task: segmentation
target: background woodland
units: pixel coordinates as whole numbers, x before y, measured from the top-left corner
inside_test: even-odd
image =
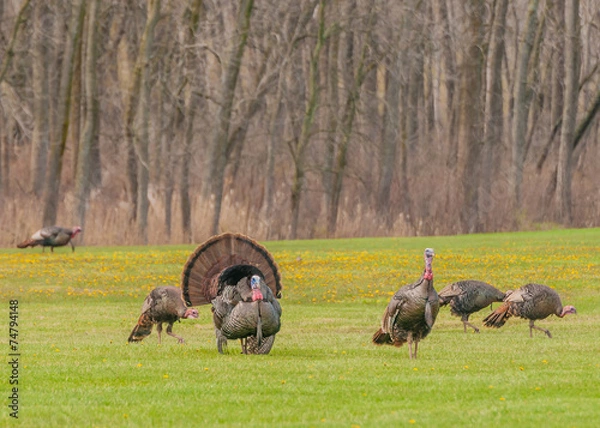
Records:
[[[333,237],[424,235],[502,231],[546,227],[600,227],[600,119],[600,9],[597,0],[267,0],[216,1],[212,0],[1,0],[0,11],[0,246],[12,246],[44,225],[82,225],[85,245],[196,243],[219,231],[240,231],[262,240]]]

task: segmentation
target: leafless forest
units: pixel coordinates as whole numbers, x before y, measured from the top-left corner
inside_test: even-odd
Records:
[[[258,239],[417,235],[486,232],[561,226],[585,227],[600,226],[600,8],[597,0],[128,0],[0,0],[0,245],[10,247],[44,225],[82,225],[85,245],[156,244],[199,242],[214,233],[227,230],[247,233]]]

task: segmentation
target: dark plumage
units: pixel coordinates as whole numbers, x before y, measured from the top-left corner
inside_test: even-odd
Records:
[[[191,318],[196,319],[199,315],[196,309],[187,307],[183,299],[181,289],[171,286],[156,287],[146,298],[142,307],[141,315],[136,326],[135,326],[128,339],[129,342],[137,342],[141,341],[151,333],[153,325],[157,325],[158,342],[160,345],[161,341],[162,323],[168,323],[167,330],[167,334],[178,339],[178,343],[184,343],[184,339],[172,332],[173,324],[183,318]]]
[[[46,247],[50,247],[52,253],[54,247],[58,247],[70,244],[74,253],[75,248],[72,240],[76,235],[82,231],[82,228],[78,226],[71,228],[67,228],[56,226],[49,226],[41,229],[36,232],[27,240],[17,245],[18,248],[34,247],[39,245],[43,247],[43,252]]]
[[[536,284],[530,283],[511,293],[506,296],[502,305],[484,319],[484,326],[499,328],[505,324],[506,320],[513,316],[529,319],[530,338],[534,329],[544,332],[548,337],[552,337],[550,331],[534,325],[534,321],[546,318],[551,315],[555,315],[561,318],[568,314],[576,313],[575,307],[569,305],[563,307],[558,293],[549,287],[541,284]]]
[[[268,354],[273,346],[276,334],[280,329],[281,307],[277,299],[281,297],[281,280],[277,265],[269,252],[262,246],[250,238],[239,234],[226,233],[214,237],[199,246],[189,258],[182,275],[182,287],[185,300],[192,305],[212,304],[213,318],[218,352],[223,353],[227,347],[227,340],[240,340],[243,354]]]
[[[270,289],[259,275],[254,275],[249,278],[245,275],[234,285],[225,285],[220,293],[212,302],[213,319],[216,333],[218,350],[222,354],[228,339],[242,339],[242,353],[262,353],[264,338],[273,337],[280,329],[281,306]],[[249,337],[256,338],[255,344],[251,344],[255,349],[248,350],[249,342],[245,339]]]
[[[434,255],[433,249],[426,248],[425,253],[425,269],[418,281],[402,287],[394,294],[383,315],[382,326],[373,336],[372,341],[377,345],[387,344],[399,347],[408,341],[410,358],[417,358],[418,343],[430,333],[439,310],[439,298],[433,286],[432,260]],[[414,342],[414,353],[412,348]]]
[[[470,315],[490,305],[494,302],[502,302],[506,294],[487,283],[474,280],[467,280],[453,283],[446,286],[438,294],[439,296],[440,306],[450,305],[451,314],[462,319],[465,334],[467,330],[467,325],[474,329],[475,333],[479,333],[479,329],[467,321]]]

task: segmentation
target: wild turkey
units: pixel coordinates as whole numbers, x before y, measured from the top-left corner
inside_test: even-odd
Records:
[[[465,334],[467,331],[467,325],[474,329],[474,332],[479,333],[479,329],[467,321],[470,315],[490,305],[494,302],[502,302],[506,294],[487,283],[474,280],[467,280],[453,283],[446,286],[438,293],[440,305],[440,307],[450,304],[451,315],[460,316],[463,323]]]
[[[75,248],[72,240],[76,235],[82,231],[82,228],[78,226],[71,228],[67,228],[56,226],[49,226],[41,229],[34,233],[31,238],[17,245],[18,248],[34,247],[40,245],[43,247],[43,253],[46,247],[50,247],[52,253],[54,247],[64,246],[70,244],[74,253]]]
[[[484,319],[484,326],[499,328],[505,324],[506,320],[513,316],[529,319],[530,337],[533,337],[533,329],[543,331],[550,339],[552,336],[550,331],[534,325],[534,321],[546,318],[551,315],[555,315],[561,318],[568,314],[572,314],[576,313],[575,307],[569,305],[563,307],[558,293],[549,287],[541,284],[535,284],[531,283],[526,285],[506,296],[502,305]]]
[[[419,280],[411,284],[403,286],[394,294],[383,315],[382,326],[373,336],[372,341],[377,345],[387,344],[399,347],[408,341],[410,358],[417,358],[418,343],[430,333],[439,310],[439,299],[433,285],[432,260],[434,256],[434,249],[427,248],[424,253],[425,259],[425,269]],[[414,341],[414,353],[412,347]]]
[[[280,329],[281,307],[277,299],[281,298],[281,279],[277,265],[269,252],[262,246],[250,238],[240,234],[224,233],[208,240],[199,246],[189,258],[183,270],[181,287],[187,304],[197,306],[211,303],[218,351],[222,354],[226,349],[228,340],[240,339],[243,354],[268,354],[273,346],[276,334]]]
[[[162,323],[168,323],[166,332],[169,335],[177,338],[179,343],[184,343],[184,339],[172,332],[173,324],[183,318],[188,318],[197,319],[199,314],[196,309],[187,307],[183,299],[181,289],[171,286],[161,286],[152,290],[145,300],[142,307],[142,312],[136,325],[128,338],[128,342],[139,342],[151,334],[152,328],[155,323],[158,336],[158,343],[161,344]]]

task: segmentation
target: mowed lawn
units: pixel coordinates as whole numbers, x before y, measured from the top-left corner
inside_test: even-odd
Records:
[[[178,285],[181,271],[194,246],[133,247],[78,247],[74,254],[69,247],[44,252],[40,249],[0,249],[0,321],[5,362],[11,362],[9,343],[10,300],[18,300],[18,386],[9,384],[14,369],[7,363],[1,373],[0,426],[221,426],[378,427],[384,426],[597,427],[600,414],[600,228],[466,236],[265,242],[280,266],[284,285],[282,327],[270,356],[240,355],[238,342],[229,342],[229,355],[217,354],[209,306],[199,307],[200,319],[178,322],[173,329],[188,341],[184,346],[165,334],[159,347],[155,332],[140,344],[128,345],[126,339],[136,322],[145,295],[157,285]],[[527,320],[511,319],[501,330],[482,328],[480,334],[463,333],[462,323],[442,307],[432,333],[420,344],[418,360],[409,360],[407,348],[377,347],[370,343],[391,295],[401,286],[417,280],[423,269],[423,248],[434,247],[436,254],[433,264],[436,290],[456,280],[477,279],[492,283],[500,289],[514,289],[528,282],[541,282],[558,290],[564,304],[575,305],[579,313],[562,319],[551,317],[537,323],[553,332],[552,340],[539,331],[530,339]],[[12,387],[18,387],[18,422],[10,418]],[[477,326],[489,311],[485,309],[470,318]]]

